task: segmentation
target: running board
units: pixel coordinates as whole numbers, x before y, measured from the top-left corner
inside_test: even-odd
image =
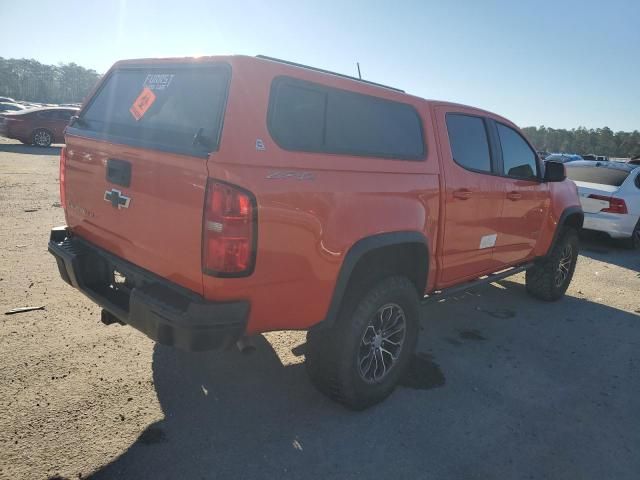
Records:
[[[534,263],[530,263],[511,268],[484,276],[472,281],[467,282],[463,284],[454,286],[440,291],[436,291],[429,295],[425,295],[422,300],[422,304],[429,303],[453,296],[454,296],[474,287],[481,285],[498,281],[526,270],[531,267]]]

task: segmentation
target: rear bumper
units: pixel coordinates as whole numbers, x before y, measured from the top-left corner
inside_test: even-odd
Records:
[[[79,290],[122,322],[134,327],[157,342],[190,351],[208,350],[227,347],[237,341],[245,331],[249,310],[249,303],[245,301],[219,303],[208,301],[193,292],[166,280],[107,252],[81,238],[72,236],[65,226],[52,229],[48,249],[56,259],[59,271],[63,280]],[[116,281],[114,270],[119,273]]]
[[[585,213],[583,229],[594,230],[604,232],[608,234],[613,238],[628,238],[632,236],[635,226],[638,221],[638,216],[629,214],[619,214],[603,212],[595,213]]]

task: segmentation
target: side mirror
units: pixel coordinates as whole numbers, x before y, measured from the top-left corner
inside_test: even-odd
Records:
[[[560,162],[552,161],[545,162],[545,167],[544,182],[563,182],[566,178],[566,170],[564,164]]]
[[[87,122],[80,117],[76,115],[75,115],[70,118],[70,120],[67,126],[72,126],[76,125],[80,127],[87,126]]]

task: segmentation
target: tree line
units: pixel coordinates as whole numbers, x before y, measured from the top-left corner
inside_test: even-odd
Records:
[[[74,63],[51,65],[44,64],[32,59],[9,59],[0,57],[0,95],[20,100],[42,103],[81,103],[101,76],[94,70],[85,68]],[[640,133],[637,129],[632,132],[614,132],[609,128],[588,129],[581,127],[571,130],[542,127],[524,127],[525,133],[538,150],[584,154],[591,153],[616,157],[631,157],[640,155]]]
[[[629,132],[620,131],[614,132],[608,127],[593,129],[587,129],[583,127],[569,130],[563,129],[555,129],[542,126],[540,127],[527,127],[522,129],[537,149],[552,152],[605,155],[611,157],[634,157],[640,155],[640,132],[636,130]]]
[[[32,59],[9,59],[0,57],[0,96],[10,97],[17,100],[41,103],[81,103],[101,76],[94,70],[85,68],[73,63],[53,65],[46,65]]]

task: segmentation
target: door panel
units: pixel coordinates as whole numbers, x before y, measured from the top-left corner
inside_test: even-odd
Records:
[[[504,178],[506,191],[499,229],[499,234],[495,245],[494,259],[501,264],[512,264],[528,258],[532,255],[539,236],[548,206],[548,189],[546,184],[542,183],[510,179]]]
[[[450,107],[436,107],[435,111],[442,156],[442,166],[445,183],[444,231],[442,245],[442,263],[437,286],[443,288],[462,280],[483,274],[492,269],[494,265],[492,257],[502,211],[504,192],[502,179],[486,172],[472,170],[474,163],[479,169],[490,169],[492,161],[485,120],[472,110],[461,107]]]
[[[540,175],[537,154],[516,130],[506,125],[496,122],[495,138],[499,144],[498,155],[505,194],[503,201],[502,216],[499,227],[499,232],[495,247],[494,259],[502,265],[518,263],[531,257],[538,239],[549,204],[549,192],[547,184],[539,180]]]
[[[55,136],[57,140],[64,140],[64,130],[69,122],[70,117],[70,113],[61,110],[56,112],[55,124],[53,127]]]

